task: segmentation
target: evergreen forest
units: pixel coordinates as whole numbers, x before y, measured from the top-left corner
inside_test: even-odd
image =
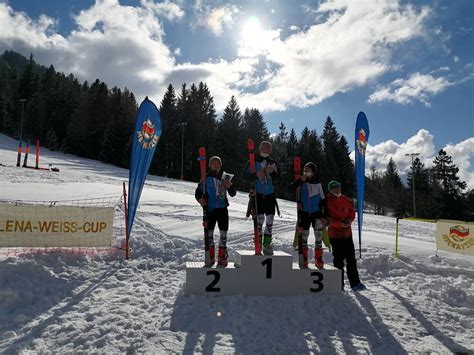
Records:
[[[256,107],[240,108],[236,97],[230,97],[227,105],[220,115],[216,110],[213,97],[205,82],[186,84],[178,88],[169,85],[162,98],[153,98],[161,113],[163,130],[150,170],[151,174],[173,178],[197,181],[199,177],[197,154],[199,147],[205,146],[208,156],[217,155],[221,157],[224,171],[235,174],[234,182],[238,190],[246,190],[243,175],[248,158],[247,139],[252,137],[257,147],[264,139],[273,143],[273,157],[279,163],[280,179],[276,182],[277,198],[295,200],[294,193],[289,192],[287,187],[294,178],[293,157],[300,156],[303,164],[310,161],[314,162],[325,192],[329,181],[338,179],[342,184],[343,192],[350,197],[355,197],[354,164],[350,157],[352,143],[339,133],[331,117],[327,116],[323,127],[304,127],[300,133],[288,128],[282,121],[276,133],[269,132],[263,114]],[[74,75],[57,72],[53,66],[45,67],[36,63],[32,54],[29,59],[14,51],[5,51],[0,57],[0,132],[19,140],[21,119],[23,114],[22,140],[32,143],[37,139],[47,148],[128,168],[131,141],[138,104],[133,93],[127,88],[110,87],[100,80],[80,82]],[[366,211],[373,214],[400,216],[413,216],[413,183],[416,191],[416,217],[435,219],[440,218],[466,220],[474,220],[474,190],[466,190],[466,183],[460,180],[458,168],[444,150],[440,150],[435,158],[431,167],[426,167],[420,159],[414,159],[405,184],[392,158],[383,172],[372,167],[366,171]],[[16,152],[12,152],[12,162],[0,162],[5,165],[13,165],[16,161]]]

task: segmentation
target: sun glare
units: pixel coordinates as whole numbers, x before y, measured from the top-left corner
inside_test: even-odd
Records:
[[[264,31],[261,23],[259,19],[255,16],[251,16],[246,20],[242,26],[241,35],[241,47],[249,54],[255,54],[261,50],[263,38]]]
[[[258,33],[262,31],[262,28],[259,19],[255,16],[251,16],[244,24],[242,30],[242,38],[245,40],[250,40],[255,37]]]

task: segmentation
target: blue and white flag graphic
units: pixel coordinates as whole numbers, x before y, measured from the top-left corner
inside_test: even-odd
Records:
[[[128,214],[128,221],[127,230],[130,235],[132,228],[134,219],[143,187],[157,144],[162,132],[162,124],[160,114],[155,104],[146,97],[141,104],[137,113],[135,128],[131,148],[131,155],[129,175]]]
[[[357,200],[358,232],[359,240],[359,246],[360,258],[361,256],[361,239],[363,218],[363,214],[365,194],[365,159],[368,140],[370,132],[367,117],[363,112],[360,112],[357,117],[355,129],[355,172],[356,176]]]

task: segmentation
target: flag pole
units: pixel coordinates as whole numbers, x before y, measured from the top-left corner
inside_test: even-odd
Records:
[[[123,182],[123,186],[124,206],[125,226],[125,259],[128,260],[129,258],[129,237],[128,222],[128,218],[127,199],[127,195],[125,182]]]

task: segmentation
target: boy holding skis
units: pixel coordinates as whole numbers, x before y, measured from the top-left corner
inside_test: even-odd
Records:
[[[334,260],[334,266],[344,271],[344,260],[347,268],[347,274],[352,290],[356,291],[365,290],[366,288],[360,281],[356,263],[355,252],[352,236],[351,224],[355,217],[355,212],[351,201],[345,196],[341,194],[341,184],[333,180],[328,185],[329,194],[327,203],[328,211],[328,219],[329,223],[328,232],[329,238],[332,248]]]
[[[276,161],[270,158],[272,151],[272,147],[271,143],[267,141],[262,141],[259,147],[259,156],[255,158],[255,173],[251,173],[249,163],[248,163],[245,171],[250,178],[255,189],[250,189],[255,198],[256,212],[258,235],[258,243],[262,244],[262,230],[265,221],[265,228],[263,234],[263,255],[273,255],[272,234],[272,230],[275,212],[277,204],[273,182],[279,175],[279,170]]]
[[[298,242],[299,264],[300,268],[308,268],[308,239],[310,226],[314,228],[315,242],[315,247],[314,251],[316,267],[320,269],[324,268],[322,242],[322,229],[327,222],[326,217],[326,202],[322,186],[316,174],[316,165],[312,162],[308,162],[304,167],[303,176],[296,179],[290,185],[290,189],[299,191],[298,197],[299,210],[298,227],[301,231]]]
[[[212,156],[209,161],[209,171],[206,176],[205,186],[206,188],[206,194],[203,194],[202,182],[199,183],[195,193],[195,198],[201,205],[207,207],[207,235],[210,252],[210,260],[206,260],[206,266],[212,266],[215,262],[214,228],[217,222],[220,232],[220,236],[218,254],[218,266],[227,267],[227,257],[228,255],[226,247],[228,226],[229,226],[227,191],[231,197],[236,196],[236,190],[231,181],[228,175],[223,175],[221,159],[217,156]]]

